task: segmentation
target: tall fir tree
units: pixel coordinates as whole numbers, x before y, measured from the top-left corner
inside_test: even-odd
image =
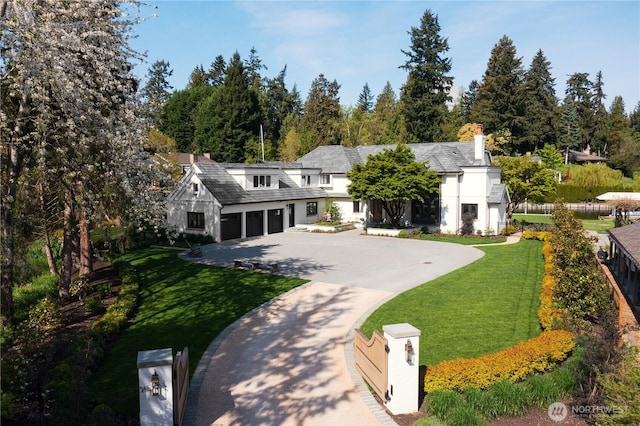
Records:
[[[368,113],[372,111],[373,103],[373,96],[367,82],[363,87],[362,91],[359,96],[358,101],[357,107],[363,112]]]
[[[221,162],[244,162],[245,160],[256,161],[261,158],[259,144],[259,129],[262,117],[257,95],[254,89],[249,87],[248,77],[239,54],[235,52],[228,66],[223,86],[215,89],[212,95],[205,100],[199,111],[195,131],[194,140],[200,151],[210,153],[213,160]]]
[[[469,87],[466,91],[464,91],[460,101],[461,107],[461,112],[466,124],[467,123],[471,123],[471,112],[473,109],[477,100],[477,93],[480,83],[475,79],[470,82]]]
[[[227,65],[222,55],[218,55],[210,66],[210,67],[207,73],[207,78],[208,84],[214,87],[220,86],[224,83],[224,79],[226,74],[226,69]]]
[[[190,89],[207,86],[209,86],[209,81],[208,76],[204,69],[202,65],[197,65],[192,71],[190,75],[188,85],[187,83],[187,88]]]
[[[396,144],[400,142],[403,134],[401,123],[402,123],[399,111],[397,97],[389,81],[387,81],[382,91],[377,97],[373,112],[372,129],[372,144]]]
[[[589,79],[589,73],[573,73],[567,81],[565,94],[570,96],[575,105],[580,131],[580,150],[584,150],[587,146],[591,146],[596,132],[596,107],[593,84]]]
[[[605,147],[604,152],[610,152],[612,156],[618,154],[624,138],[631,135],[631,131],[630,122],[625,112],[625,106],[623,98],[620,96],[616,96],[611,105],[610,110],[607,116],[606,129]]]
[[[534,57],[530,67],[527,71],[524,78],[525,128],[521,143],[521,151],[532,152],[548,144],[554,144],[556,140],[558,109],[558,105],[554,87],[555,81],[550,72],[551,66],[540,49]]]
[[[286,132],[282,131],[286,118],[290,115],[300,117],[302,109],[302,102],[299,94],[295,88],[290,92],[286,87],[285,80],[287,67],[285,66],[275,78],[270,79],[266,79],[265,86],[264,109],[263,113],[264,119],[263,123],[264,125],[263,132],[266,144],[275,148],[280,140],[286,137]],[[271,158],[267,156],[270,160],[276,158]]]
[[[568,150],[574,150],[580,148],[581,139],[581,135],[577,111],[575,104],[571,96],[567,95],[565,98],[562,107],[562,113],[558,130],[559,135],[558,138],[559,146],[562,150],[565,156],[565,164],[567,161]]]
[[[147,74],[147,80],[145,85],[140,92],[144,105],[145,119],[150,125],[154,125],[159,117],[162,107],[167,101],[171,94],[170,90],[174,88],[168,83],[168,79],[174,73],[168,61],[160,60],[153,63]]]
[[[338,95],[340,87],[336,80],[331,82],[321,73],[312,83],[312,84],[303,108],[303,114],[300,124],[300,130],[302,142],[302,155],[303,155],[321,145],[333,145],[340,144],[339,132],[338,129],[341,112],[340,100]]]
[[[594,123],[594,133],[591,149],[593,152],[597,152],[603,155],[609,155],[607,142],[608,138],[608,131],[607,127],[609,114],[606,108],[605,103],[604,82],[602,72],[598,71],[594,80],[593,85]]]
[[[505,35],[499,41],[492,50],[485,73],[476,95],[476,102],[472,110],[471,121],[484,124],[485,133],[492,133],[500,131],[509,131],[512,138],[511,143],[504,147],[507,154],[518,152],[518,144],[523,133],[524,121],[524,108],[523,89],[524,71],[522,67],[521,58],[516,57],[516,48],[511,40]]]
[[[419,27],[412,27],[409,33],[411,37],[411,45],[408,51],[401,50],[407,57],[405,64],[399,67],[408,71],[407,81],[401,90],[400,100],[402,105],[401,112],[404,118],[407,134],[407,142],[434,142],[444,140],[442,128],[447,112],[447,102],[451,101],[450,92],[453,82],[453,78],[447,74],[451,71],[451,59],[444,56],[449,49],[448,39],[440,35],[441,28],[437,16],[427,9],[423,14]]]

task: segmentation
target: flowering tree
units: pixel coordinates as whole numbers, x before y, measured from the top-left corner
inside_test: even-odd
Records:
[[[134,218],[139,222],[157,217],[161,205],[150,191],[153,169],[150,165],[151,158],[143,149],[146,131],[139,118],[136,94],[138,83],[131,73],[133,61],[143,59],[127,45],[131,28],[139,19],[139,5],[137,1],[110,0],[98,2],[79,0],[0,0],[0,19],[2,30],[0,70],[4,107],[0,116],[2,129],[2,239],[2,291],[3,321],[12,318],[12,291],[16,230],[26,218],[16,213],[22,197],[34,197],[33,193],[19,191],[20,185],[30,184],[35,175],[40,179],[42,205],[50,205],[63,224],[64,236],[59,295],[68,296],[72,270],[80,260],[81,272],[92,269],[88,233],[91,226],[106,213]]]

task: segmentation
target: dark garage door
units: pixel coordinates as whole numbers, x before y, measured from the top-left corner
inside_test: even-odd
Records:
[[[241,213],[232,213],[228,214],[221,214],[221,240],[227,240],[241,238],[241,231],[242,217]]]
[[[268,234],[283,232],[284,214],[282,209],[275,209],[273,210],[268,210]]]
[[[248,237],[264,235],[264,228],[263,211],[254,211],[246,213],[246,236]]]

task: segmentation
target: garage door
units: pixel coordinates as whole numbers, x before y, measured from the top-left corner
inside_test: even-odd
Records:
[[[264,211],[253,211],[246,213],[246,236],[248,237],[264,235]]]
[[[228,214],[221,214],[221,239],[224,240],[236,239],[241,238],[241,231],[242,217],[241,213],[232,213]]]
[[[268,234],[283,232],[284,214],[282,209],[275,209],[273,210],[268,210]]]

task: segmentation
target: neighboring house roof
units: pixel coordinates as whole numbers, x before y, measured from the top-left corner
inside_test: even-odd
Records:
[[[352,148],[335,145],[318,147],[298,160],[305,168],[321,168],[324,173],[346,173],[351,170],[354,164],[364,164],[368,156],[379,154],[385,149],[394,149],[396,145],[371,145]],[[419,162],[428,162],[428,168],[436,171],[441,174],[448,173],[458,173],[462,171],[462,167],[469,167],[474,165],[474,142],[443,142],[437,143],[406,144],[412,150],[415,156],[415,160]],[[491,164],[487,159],[486,163]]]
[[[223,205],[243,204],[275,201],[304,199],[325,198],[327,194],[322,188],[312,187],[298,187],[292,179],[278,167],[268,167],[264,164],[233,164],[211,163],[196,163],[197,170],[193,171],[208,191]],[[227,167],[244,168],[278,169],[279,188],[275,189],[245,190],[227,171]],[[181,197],[177,193],[176,198]]]
[[[215,161],[210,159],[210,154],[207,154],[178,153],[178,164],[183,165],[188,165],[193,164],[198,162],[205,163],[215,163]]]
[[[609,159],[596,155],[589,152],[584,152],[569,150],[568,155],[569,162],[576,163],[594,163],[605,162]]]
[[[629,258],[634,262],[637,267],[640,267],[640,222],[635,223],[630,225],[624,226],[610,230],[610,239],[611,239],[617,242],[621,249],[628,254]]]

